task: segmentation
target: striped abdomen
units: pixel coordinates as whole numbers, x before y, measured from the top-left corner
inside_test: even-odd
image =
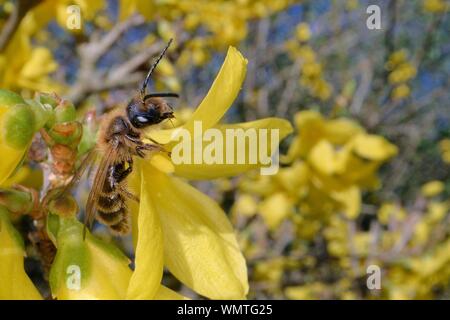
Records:
[[[111,185],[112,184],[110,179],[105,179],[101,193],[97,199],[96,205],[97,213],[97,219],[102,223],[108,226],[113,231],[119,234],[125,234],[129,232],[130,227],[129,220],[129,216],[124,197],[119,190]],[[113,171],[113,167],[109,169]]]

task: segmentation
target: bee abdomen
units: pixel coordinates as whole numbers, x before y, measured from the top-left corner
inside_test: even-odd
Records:
[[[108,213],[117,211],[124,206],[124,200],[122,196],[118,193],[111,193],[109,194],[103,194],[99,196],[96,205],[98,210],[102,211],[103,212]]]
[[[109,228],[115,233],[119,235],[124,235],[129,233],[131,228],[130,222],[129,220],[129,216],[126,211],[123,217],[118,223],[111,225],[109,225]]]
[[[123,206],[118,209],[119,210],[108,212],[103,211],[100,209],[97,210],[98,214],[97,217],[99,221],[106,225],[111,226],[116,224],[123,220],[126,214],[126,208]]]

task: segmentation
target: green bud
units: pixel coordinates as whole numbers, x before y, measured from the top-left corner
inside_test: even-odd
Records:
[[[39,92],[38,94],[37,92],[34,99],[42,104],[47,104],[51,106],[52,108],[56,108],[60,100],[55,94],[52,94]]]
[[[32,210],[33,206],[33,199],[32,194],[28,192],[11,189],[0,189],[0,204],[7,208],[11,213],[15,213],[26,214]]]
[[[48,104],[43,104],[35,100],[31,99],[26,99],[26,103],[30,105],[35,117],[35,124],[34,131],[38,131],[40,128],[44,127],[49,120],[54,118],[52,106]]]
[[[59,286],[68,284],[66,283],[67,277],[73,267],[76,267],[80,272],[80,279],[81,287],[83,287],[87,278],[89,277],[90,269],[90,262],[92,258],[88,249],[86,243],[83,239],[83,226],[74,218],[67,219],[58,217],[59,219],[59,231],[56,238],[57,254],[51,269],[49,279],[51,290],[53,292],[58,292]]]
[[[60,123],[74,121],[76,120],[76,110],[73,104],[70,102],[66,100],[62,100],[57,106],[55,109],[55,119],[57,123]]]
[[[65,122],[56,124],[50,129],[48,133],[55,143],[66,145],[70,145],[76,143],[78,143],[81,138],[83,132],[81,123],[75,121],[72,122]]]
[[[50,213],[56,215],[67,218],[75,217],[79,209],[77,203],[73,197],[69,194],[63,194],[50,201],[48,208]]]
[[[18,94],[8,90],[2,89],[0,89],[0,107],[10,107],[17,104],[23,104],[24,102],[23,98],[19,95]]]
[[[28,104],[17,104],[12,108],[11,108],[5,113],[3,121],[4,121],[2,130],[3,132],[3,137],[5,142],[12,147],[19,149],[25,148],[31,141],[34,134],[36,125],[35,116],[31,108]]]

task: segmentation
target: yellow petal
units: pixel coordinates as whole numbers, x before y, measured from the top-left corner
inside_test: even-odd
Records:
[[[22,240],[17,232],[9,221],[8,213],[4,208],[0,207],[0,300],[10,299],[13,300],[22,300],[29,299],[34,300],[43,299],[25,272],[24,267],[24,257],[25,253],[23,247]]]
[[[179,179],[170,177],[147,165],[145,170],[150,172],[152,189],[151,195],[163,227],[164,245],[164,261],[170,272],[186,285],[201,295],[214,299],[237,299],[244,298],[248,291],[247,271],[245,261],[239,247],[231,225],[222,209],[210,198]]]
[[[295,196],[300,194],[308,185],[311,173],[308,166],[305,162],[297,161],[290,166],[280,169],[279,173],[274,177],[279,184],[287,191],[291,194]]]
[[[343,118],[338,119],[330,120],[326,122],[325,127],[325,131],[327,138],[331,143],[340,145],[344,144],[353,137],[358,134],[363,132],[363,129],[355,122],[349,119]]]
[[[292,212],[292,203],[284,192],[279,192],[274,194],[267,198],[260,204],[259,211],[268,227],[272,231],[276,229],[285,218],[289,216]]]
[[[320,142],[316,144],[309,154],[308,161],[319,173],[330,176],[336,173],[338,162],[338,158],[336,153],[332,144],[325,140],[321,140]]]
[[[351,219],[355,219],[359,215],[361,208],[361,199],[360,190],[357,186],[353,186],[345,190],[337,192],[334,192],[331,194],[332,198],[340,202],[343,208],[343,212],[347,218]]]
[[[218,126],[210,130],[218,130],[217,133],[221,138],[222,144],[216,149],[221,151],[222,156],[219,156],[223,163],[213,163],[207,148],[217,141],[201,141],[202,145],[201,150],[196,148],[194,141],[190,141],[189,145],[191,149],[190,164],[175,164],[175,174],[189,179],[210,179],[234,176],[248,171],[252,169],[263,167],[268,168],[271,163],[278,165],[269,158],[274,153],[273,146],[278,147],[280,141],[292,132],[292,127],[287,120],[276,118],[266,118],[254,121],[234,124]],[[226,130],[232,130],[229,132],[237,132],[236,130],[247,133],[249,138],[245,138],[244,134],[241,135],[244,139],[231,138],[227,138]],[[194,162],[196,153],[200,153],[201,163],[196,165]],[[240,153],[245,160],[243,164],[238,164],[237,159]],[[278,139],[274,136],[276,140],[272,143],[271,135],[275,133],[274,129],[278,131]],[[226,164],[227,160],[227,155],[231,155],[232,152],[234,156],[230,164]],[[172,159],[174,162],[176,154],[175,147],[172,151]],[[242,146],[239,146],[239,140],[243,141]],[[254,139],[252,143],[249,143],[250,139]],[[260,151],[264,151],[261,158]],[[264,136],[260,140],[260,134]]]
[[[51,51],[49,49],[42,47],[38,47],[32,50],[30,59],[27,62],[23,67],[21,74],[22,77],[32,80],[35,80],[48,74],[52,72],[56,69],[58,65],[53,59]]]
[[[154,298],[156,300],[189,300],[189,298],[185,297],[174,291],[162,285],[161,285]]]
[[[439,194],[444,191],[445,187],[445,185],[442,181],[434,180],[435,181],[431,181],[425,184],[421,187],[421,193],[426,197],[433,197]]]
[[[127,299],[152,299],[159,289],[163,271],[163,237],[160,222],[153,203],[152,196],[156,191],[154,179],[154,173],[160,172],[152,168],[152,170],[141,170],[141,183],[140,202],[138,218],[138,237],[135,257],[135,270],[131,278],[127,294]]]
[[[152,165],[161,171],[165,173],[173,173],[175,169],[174,166],[171,161],[162,155],[160,154],[156,154],[151,157],[150,162]]]
[[[245,77],[246,71],[247,61],[237,49],[233,47],[229,47],[226,58],[209,91],[201,103],[196,109],[192,116],[182,127],[193,133],[194,121],[202,121],[203,129],[205,130],[216,125],[230,107],[237,96],[240,90]],[[176,129],[161,130],[149,131],[148,136],[162,144],[166,144],[171,141],[171,137]]]
[[[352,143],[353,143],[354,152],[359,156],[363,158],[368,160],[379,161],[384,161],[393,156],[397,154],[397,147],[389,142],[384,138],[380,136],[365,134],[357,135]]]

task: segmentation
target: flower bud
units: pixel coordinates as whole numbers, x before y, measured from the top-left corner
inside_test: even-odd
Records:
[[[58,250],[50,272],[50,285],[53,296],[60,300],[65,299],[124,299],[132,272],[129,266],[129,259],[123,255],[119,249],[94,237],[88,232],[83,240],[83,225],[75,218],[66,218],[51,214],[47,229],[55,233],[56,245]]]
[[[72,121],[76,120],[76,110],[74,105],[70,102],[66,100],[61,100],[60,102],[55,109],[55,119],[57,123],[69,122]]]
[[[11,189],[0,189],[0,205],[2,205],[12,213],[15,214],[19,213],[22,214],[26,214],[30,212],[33,208],[34,200],[32,194],[28,192]]]
[[[34,115],[31,109],[19,95],[7,90],[0,89],[0,152],[2,159],[0,166],[0,186],[9,177],[20,163],[31,140],[34,132],[34,124],[35,122]]]

